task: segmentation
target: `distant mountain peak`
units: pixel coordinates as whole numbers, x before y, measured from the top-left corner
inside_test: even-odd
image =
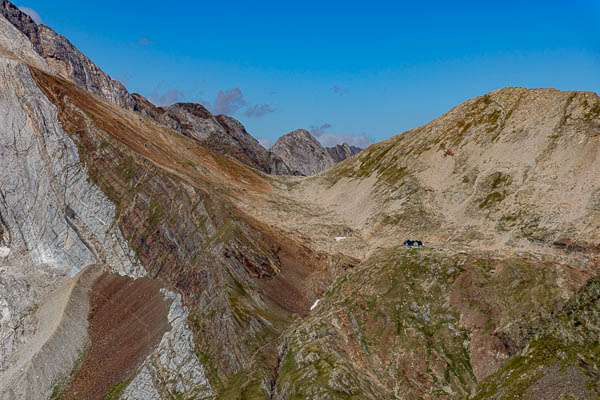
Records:
[[[316,174],[357,153],[362,149],[352,146],[350,146],[346,143],[330,147],[323,147],[321,143],[308,131],[304,129],[297,129],[280,137],[271,148],[271,151],[280,157],[290,168],[293,174],[307,176]]]

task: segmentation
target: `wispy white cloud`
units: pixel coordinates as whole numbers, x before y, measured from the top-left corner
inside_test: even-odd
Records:
[[[212,108],[213,112],[217,114],[233,114],[247,104],[243,96],[242,91],[238,88],[234,88],[227,91],[219,91],[216,99]]]
[[[158,85],[148,97],[149,100],[154,104],[158,106],[167,106],[172,104],[176,102],[184,97],[184,93],[176,89],[169,89],[165,91],[161,91],[161,85]]]
[[[268,104],[260,104],[262,105],[254,104],[256,105],[248,106],[243,114],[248,117],[261,117],[267,114],[272,113],[276,111],[275,108]]]
[[[31,17],[33,21],[37,24],[41,24],[42,23],[42,19],[38,13],[33,9],[29,7],[24,6],[20,6],[17,8],[23,12]]]
[[[348,143],[350,145],[356,146],[362,149],[366,148],[374,142],[365,134],[340,134],[326,133],[316,137],[323,146],[328,147],[334,146],[338,144]]]
[[[325,123],[319,126],[311,126],[309,129],[309,130],[313,136],[317,137],[325,133],[326,130],[332,127],[332,125],[328,123]]]
[[[209,102],[203,101],[202,104],[206,106],[213,114],[221,114],[232,115],[243,110],[243,115],[247,117],[257,118],[276,111],[272,105],[268,104],[249,104],[244,97],[242,90],[239,88],[234,88],[227,90],[219,91],[213,105]]]
[[[326,147],[334,146],[338,144],[348,143],[350,145],[356,146],[364,149],[374,142],[365,134],[341,133],[332,133],[326,132],[333,126],[327,122],[319,126],[311,126],[310,129],[311,134],[317,138],[322,145]]]

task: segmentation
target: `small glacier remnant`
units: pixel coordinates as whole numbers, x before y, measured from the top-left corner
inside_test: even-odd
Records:
[[[336,242],[340,242],[339,241],[347,239],[347,237],[343,236],[337,236],[339,237],[335,237]]]
[[[320,300],[321,299],[317,299],[314,303],[310,308],[310,310],[313,310],[318,304]]]

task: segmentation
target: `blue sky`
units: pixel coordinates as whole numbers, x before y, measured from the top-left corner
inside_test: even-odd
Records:
[[[326,145],[345,139],[359,145],[381,140],[427,122],[468,99],[505,86],[550,87],[565,90],[586,90],[600,92],[600,0],[544,1],[395,1],[258,1],[134,1],[26,0],[15,4],[35,10],[44,23],[64,35],[112,77],[121,80],[130,91],[140,93],[161,105],[177,101],[203,102],[215,111],[228,113],[240,120],[254,136],[267,143],[296,128],[312,129]]]

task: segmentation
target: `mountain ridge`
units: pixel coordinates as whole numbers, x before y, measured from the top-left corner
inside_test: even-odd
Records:
[[[121,107],[139,112],[188,136],[193,137],[212,150],[231,156],[254,168],[266,173],[279,175],[290,174],[289,168],[274,154],[263,148],[254,137],[250,135],[239,121],[227,116],[214,116],[199,103],[176,103],[166,107],[157,107],[138,93],[130,94],[122,83],[113,79],[76,48],[70,41],[47,26],[42,24],[38,25],[27,15],[6,0],[0,2],[0,12],[31,41],[36,52],[48,62],[50,68],[63,77],[108,101]],[[195,113],[194,108],[203,110]]]
[[[160,308],[156,344],[139,340],[135,351],[142,358],[110,369],[110,375],[81,374],[67,365],[56,372],[61,379],[34,382],[44,397],[72,398],[71,383],[117,398],[281,399],[505,398],[512,393],[539,393],[540,381],[535,369],[541,365],[551,378],[557,377],[553,358],[523,362],[529,348],[536,351],[534,331],[571,340],[584,347],[565,353],[569,374],[557,380],[576,394],[594,396],[597,365],[597,275],[600,268],[600,100],[595,93],[509,88],[471,99],[427,124],[374,145],[316,175],[307,177],[269,175],[202,145],[178,118],[187,135],[139,112],[106,100],[49,67],[21,32],[0,16],[0,104],[0,301],[3,309],[0,336],[0,375],[18,362],[20,352],[35,349],[31,340],[40,329],[36,311],[46,305],[44,298],[91,264],[112,272],[115,282],[150,283],[153,289],[143,291],[161,304],[123,298],[108,285],[93,284],[88,298],[126,304],[138,315]],[[101,337],[124,327],[107,319],[91,337],[91,351],[81,353],[82,365],[97,365],[99,344],[108,343],[101,357],[123,351],[118,345]],[[202,120],[227,125],[235,122],[205,114],[203,108],[183,104],[174,107]],[[406,249],[401,245],[405,238],[424,240],[423,249]],[[95,315],[89,311],[88,320],[72,314],[78,324],[93,323]],[[32,398],[14,390],[3,398]],[[37,353],[42,364],[58,354]],[[34,375],[16,376],[28,383]],[[529,375],[511,379],[515,371]],[[107,317],[120,315],[109,308]],[[164,112],[148,105],[148,112]]]

